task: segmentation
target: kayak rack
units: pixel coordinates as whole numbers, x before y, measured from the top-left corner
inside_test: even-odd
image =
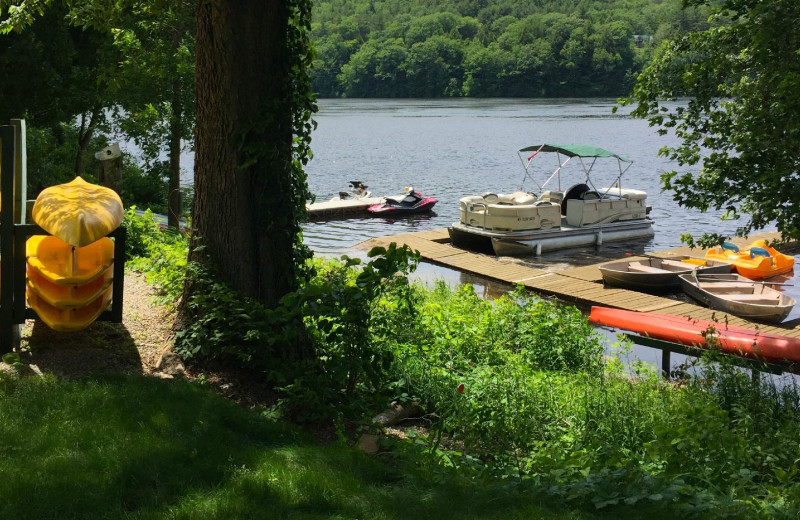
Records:
[[[20,326],[25,320],[38,318],[37,313],[26,304],[26,241],[33,235],[50,235],[37,225],[26,223],[27,214],[26,179],[25,120],[17,119],[6,125],[0,125],[0,354],[10,352],[20,344]],[[100,315],[96,321],[122,322],[126,231],[124,227],[119,227],[107,236],[114,239],[114,257],[111,307]]]

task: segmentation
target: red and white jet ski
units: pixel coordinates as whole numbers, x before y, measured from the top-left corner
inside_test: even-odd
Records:
[[[382,203],[373,205],[368,207],[368,212],[376,216],[396,216],[408,214],[416,214],[430,212],[438,200],[433,197],[426,197],[417,191],[412,187],[407,187],[404,196],[398,198],[392,197],[386,197]]]

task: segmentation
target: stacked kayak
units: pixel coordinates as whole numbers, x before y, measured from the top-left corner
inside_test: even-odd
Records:
[[[757,240],[744,249],[739,248],[730,242],[726,242],[719,248],[712,248],[705,255],[705,259],[717,260],[732,263],[739,274],[749,279],[758,280],[786,273],[792,270],[795,260],[793,256],[783,254],[766,244],[765,240]]]
[[[121,224],[123,213],[122,203],[117,194],[108,188],[87,183],[78,177],[73,182],[45,189],[37,198],[32,213],[34,221],[53,236],[36,235],[29,238],[26,244],[26,295],[29,305],[50,328],[60,331],[78,331],[89,325],[111,306],[113,284],[114,242],[105,236]]]
[[[33,236],[26,243],[27,269],[26,295],[30,306],[51,329],[62,331],[75,331],[83,329],[97,319],[110,305],[112,296],[114,244],[107,236],[87,246],[75,247],[53,236]]]

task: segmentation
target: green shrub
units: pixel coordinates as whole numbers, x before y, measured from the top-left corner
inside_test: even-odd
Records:
[[[278,307],[270,310],[232,291],[214,277],[213,272],[207,267],[192,265],[189,270],[195,287],[192,299],[187,304],[193,318],[176,337],[176,350],[186,357],[198,357],[235,359],[265,373],[270,381],[280,387],[285,396],[282,403],[296,419],[307,421],[324,421],[338,415],[353,417],[362,412],[374,402],[374,394],[385,386],[391,353],[372,331],[394,329],[391,321],[397,314],[413,312],[406,274],[415,267],[418,258],[406,247],[398,248],[393,244],[386,248],[374,248],[368,255],[372,260],[361,267],[359,260],[344,257],[344,262],[315,262],[313,270],[316,274],[298,290],[285,296]],[[314,355],[313,362],[292,359],[285,354],[303,347],[304,341]],[[276,367],[275,359],[284,361]]]
[[[127,230],[126,247],[126,261],[129,268],[144,273],[148,281],[159,289],[164,302],[174,302],[179,298],[183,290],[187,268],[188,246],[188,238],[170,228],[162,230],[149,210],[137,215],[135,206],[126,211],[123,223]]]

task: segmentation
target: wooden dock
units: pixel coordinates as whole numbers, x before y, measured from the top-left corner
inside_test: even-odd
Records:
[[[360,199],[353,199],[337,201],[322,202],[306,205],[309,221],[327,220],[361,216],[365,216],[369,214],[367,208],[374,204],[380,204],[383,200],[380,196]]]
[[[706,320],[722,322],[790,337],[800,337],[800,319],[775,325],[756,323],[691,303],[626,289],[604,286],[597,264],[552,272],[525,266],[508,259],[470,252],[451,246],[447,229],[395,235],[371,239],[357,246],[367,249],[377,246],[386,246],[390,243],[405,244],[419,252],[425,261],[481,276],[491,280],[512,285],[522,284],[533,292],[586,308],[596,305],[638,311],[671,314]],[[705,251],[680,247],[646,254],[650,256],[667,258],[685,255],[703,256]],[[757,239],[774,239],[778,237],[778,233],[765,233],[747,238],[731,240],[738,245],[744,246]]]

